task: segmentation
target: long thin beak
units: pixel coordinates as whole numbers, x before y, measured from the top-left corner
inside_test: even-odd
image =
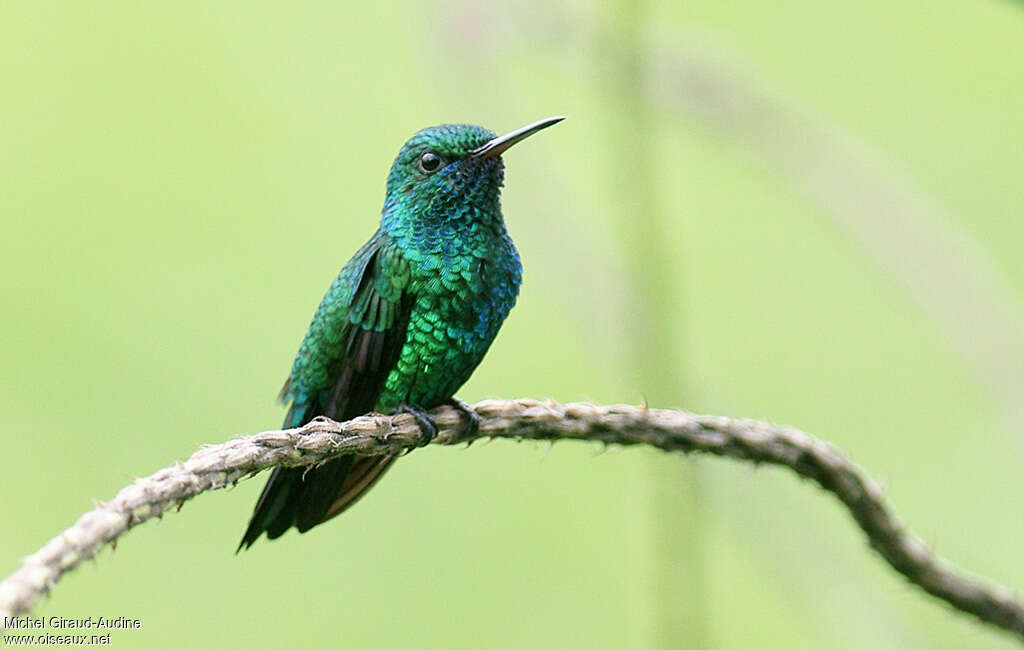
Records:
[[[493,139],[471,152],[471,157],[484,159],[499,156],[510,147],[536,133],[565,119],[565,116],[556,116],[540,120]]]

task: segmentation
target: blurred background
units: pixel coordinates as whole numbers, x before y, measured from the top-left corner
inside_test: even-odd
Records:
[[[442,121],[480,123],[500,133],[555,113],[570,119],[508,152],[504,212],[526,268],[520,301],[461,398],[524,397],[639,403],[791,424],[836,444],[881,481],[906,522],[951,562],[1011,586],[1024,586],[1024,361],[1022,225],[1024,154],[1024,12],[1016,2],[721,3],[381,2],[370,3],[4,3],[0,8],[0,212],[1,216],[0,437],[2,444],[0,571],[5,574],[99,499],[208,443],[279,426],[284,411],[274,400],[314,309],[338,269],[376,227],[390,161],[408,135]],[[116,647],[615,648],[1010,648],[1013,641],[926,596],[889,570],[833,498],[784,471],[645,451],[498,441],[465,449],[427,448],[404,458],[358,506],[328,525],[232,555],[265,477],[187,503],[180,513],[142,527],[70,575],[33,614],[135,616],[144,628],[112,633]]]

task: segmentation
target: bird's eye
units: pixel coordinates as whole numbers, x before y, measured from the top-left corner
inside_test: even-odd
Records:
[[[421,171],[427,174],[431,174],[441,168],[443,161],[440,156],[431,151],[427,151],[421,155],[418,162],[418,166]]]

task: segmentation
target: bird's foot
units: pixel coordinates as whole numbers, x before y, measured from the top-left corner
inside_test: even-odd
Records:
[[[420,429],[424,441],[419,446],[426,446],[436,437],[439,430],[436,422],[433,417],[423,410],[408,404],[401,404],[396,410],[397,413],[406,413],[412,415],[416,421]]]
[[[465,437],[469,440],[475,439],[479,431],[481,419],[479,415],[470,405],[458,398],[454,397],[449,399],[449,404],[462,413],[468,419],[468,429]]]

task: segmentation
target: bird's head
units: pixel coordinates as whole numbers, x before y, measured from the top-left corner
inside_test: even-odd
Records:
[[[511,146],[564,118],[558,117],[539,121],[500,137],[484,127],[465,124],[449,124],[425,128],[418,132],[404,144],[393,164],[387,182],[387,194],[384,206],[385,221],[400,225],[408,219],[414,219],[421,225],[461,219],[470,220],[500,218],[499,197],[504,174],[501,154]]]

